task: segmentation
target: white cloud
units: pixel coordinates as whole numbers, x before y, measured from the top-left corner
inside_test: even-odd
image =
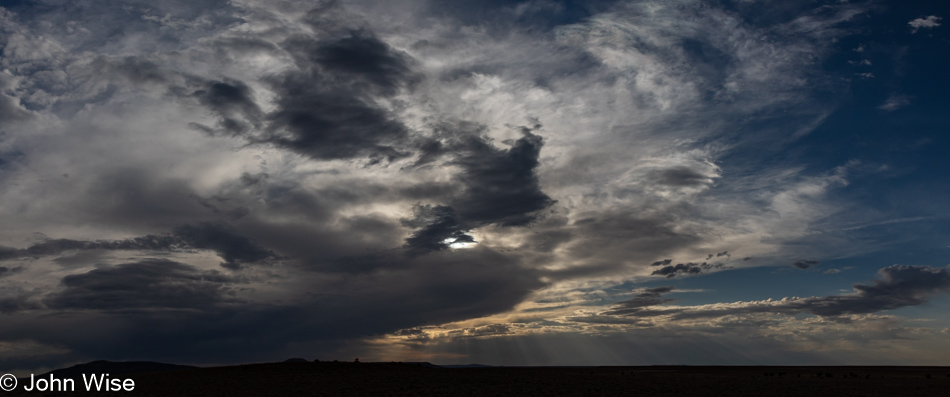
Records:
[[[899,94],[892,94],[885,102],[878,106],[878,110],[879,109],[886,112],[890,112],[906,106],[910,104],[910,99],[908,96]]]
[[[917,18],[907,23],[912,27],[912,33],[916,33],[920,29],[924,28],[927,29],[931,29],[942,25],[938,22],[943,18],[933,15],[931,15],[924,18]]]

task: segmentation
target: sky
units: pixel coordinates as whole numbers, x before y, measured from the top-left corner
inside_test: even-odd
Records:
[[[147,1],[4,0],[0,7],[0,371],[25,373],[102,359],[220,365],[301,358],[501,365],[807,364],[950,365],[950,155],[950,4],[929,1],[667,0],[636,1],[252,0]]]

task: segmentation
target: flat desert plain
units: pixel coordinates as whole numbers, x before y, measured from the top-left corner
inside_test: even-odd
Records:
[[[830,396],[950,396],[950,367],[801,367],[660,366],[638,367],[510,367],[446,368],[414,363],[364,363],[318,362],[314,363],[276,363],[204,368],[168,372],[129,374],[120,377],[135,379],[135,389],[130,392],[97,392],[96,395],[187,396],[637,396],[807,396],[811,397]],[[82,382],[78,379],[75,392],[25,392],[20,389],[5,395],[82,395]]]

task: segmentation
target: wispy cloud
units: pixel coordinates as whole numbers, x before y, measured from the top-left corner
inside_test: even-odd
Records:
[[[896,94],[892,94],[885,102],[878,106],[878,110],[879,109],[883,111],[888,112],[894,111],[905,106],[910,105],[910,98],[905,95]]]
[[[942,20],[942,18],[935,15],[931,15],[926,17],[917,18],[907,23],[912,29],[912,33],[916,33],[919,29],[931,29],[942,25],[938,22]]]
[[[836,316],[848,314],[863,314],[872,313],[925,303],[933,295],[950,290],[950,272],[946,269],[917,266],[907,266],[895,265],[879,270],[880,280],[875,280],[873,284],[854,284],[854,294],[804,298],[786,298],[775,300],[713,304],[690,307],[670,307],[658,306],[664,301],[654,300],[652,304],[642,305],[636,299],[619,303],[616,307],[601,314],[640,317],[669,316],[672,320],[708,317],[716,317],[739,314],[764,313],[792,315],[805,312],[821,316]]]

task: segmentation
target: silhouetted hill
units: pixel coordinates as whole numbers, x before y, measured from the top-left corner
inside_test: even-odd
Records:
[[[427,362],[400,362],[397,364],[405,365],[409,365],[418,367],[439,368],[442,366],[437,365]]]
[[[114,377],[120,375],[143,373],[153,373],[196,369],[200,367],[143,361],[127,362],[115,362],[101,360],[83,364],[79,364],[71,367],[55,370],[42,375],[47,376],[51,374],[58,378],[78,378],[85,374],[109,374]]]

